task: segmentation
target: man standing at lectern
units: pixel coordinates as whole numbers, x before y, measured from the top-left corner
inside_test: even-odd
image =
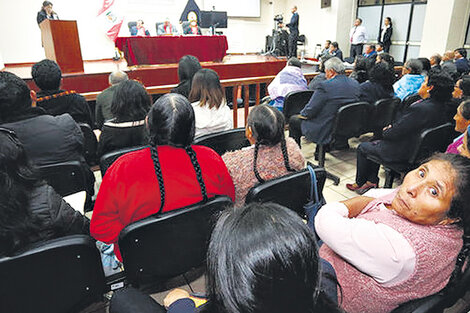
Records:
[[[52,10],[53,4],[49,1],[44,1],[41,9],[38,13],[37,16],[37,21],[38,25],[43,21],[46,19],[53,19],[57,20],[59,19],[57,14]]]
[[[299,20],[299,15],[297,12],[297,6],[293,6],[292,10],[291,11],[293,15],[292,15],[290,23],[286,25],[289,29],[289,33],[288,46],[289,50],[288,54],[288,58],[295,57],[297,57],[297,42],[299,34],[299,28],[298,30]]]

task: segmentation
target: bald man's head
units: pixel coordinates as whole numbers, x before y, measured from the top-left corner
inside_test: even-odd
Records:
[[[116,72],[112,72],[109,76],[109,84],[111,85],[115,85],[127,80],[128,80],[128,77],[126,73],[122,71],[114,71]]]

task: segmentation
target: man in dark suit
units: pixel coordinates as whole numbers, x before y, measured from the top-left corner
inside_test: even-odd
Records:
[[[343,58],[343,54],[341,49],[339,49],[339,46],[337,42],[335,41],[330,44],[330,48],[329,53],[330,55],[338,58],[342,61],[344,61]]]
[[[295,139],[300,147],[300,139],[303,134],[307,139],[318,144],[329,144],[332,140],[332,130],[335,117],[339,108],[347,104],[359,101],[359,83],[345,75],[345,68],[340,59],[334,57],[325,62],[325,71],[327,80],[320,84],[311,98],[300,114],[291,117],[289,123],[289,136]]]
[[[467,51],[463,48],[459,48],[454,50],[455,61],[454,62],[457,69],[457,71],[460,75],[465,74],[466,74],[470,71],[470,67],[469,62],[467,58]]]
[[[294,6],[291,11],[293,15],[292,15],[290,23],[286,25],[289,29],[289,34],[288,45],[289,49],[288,58],[295,57],[297,57],[297,42],[299,34],[299,28],[298,30],[299,20],[299,15],[297,12],[297,6]]]

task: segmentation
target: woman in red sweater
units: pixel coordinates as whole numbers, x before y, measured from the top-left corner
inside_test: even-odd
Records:
[[[192,146],[195,130],[194,112],[192,106],[185,97],[175,94],[168,94],[156,101],[147,116],[147,123],[150,147],[137,151],[129,153],[121,157],[109,168],[104,177],[97,197],[91,222],[90,230],[92,237],[109,244],[114,242],[116,255],[121,261],[121,256],[117,244],[119,233],[124,227],[133,222],[157,213],[165,212],[193,204],[217,195],[226,195],[234,199],[234,185],[226,167],[220,156],[210,148],[199,146]]]

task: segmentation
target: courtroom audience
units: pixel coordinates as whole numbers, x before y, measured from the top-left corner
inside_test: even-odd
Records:
[[[245,135],[252,146],[239,150],[225,153],[222,157],[227,167],[235,186],[235,206],[240,207],[244,204],[247,193],[255,185],[287,174],[291,172],[299,170],[305,167],[305,160],[299,147],[292,138],[285,138],[284,132],[285,122],[283,114],[273,107],[266,105],[261,105],[253,108],[248,117]]]
[[[453,98],[459,101],[470,99],[470,75],[463,75],[456,83],[454,87]]]
[[[363,56],[364,56],[367,58],[373,58],[375,62],[375,59],[377,55],[376,47],[375,44],[369,43],[365,45],[364,50]]]
[[[463,144],[464,134],[470,124],[470,100],[466,100],[461,103],[458,107],[456,112],[453,118],[455,122],[455,131],[461,133],[447,148],[446,153],[459,154],[458,148]]]
[[[453,83],[452,79],[448,74],[441,70],[432,70],[426,78],[419,91],[420,96],[424,99],[413,104],[405,109],[401,116],[397,119],[383,131],[383,139],[370,142],[363,142],[357,147],[356,180],[354,184],[347,184],[346,187],[351,190],[361,194],[372,188],[377,187],[378,179],[379,164],[372,161],[367,158],[369,155],[388,163],[407,163],[414,148],[417,144],[422,132],[427,129],[441,125],[449,121],[448,118],[449,115],[447,103],[452,98]]]
[[[469,142],[470,142],[469,138],[470,134],[469,128],[468,127],[464,134],[462,145],[459,146],[458,151],[459,149],[459,154],[467,158],[470,158],[470,147]]]
[[[402,72],[402,77],[393,85],[396,96],[402,100],[406,98],[406,96],[416,93],[418,91],[425,79],[425,77],[422,73],[423,69],[423,65],[421,61],[417,59],[409,59],[404,65]]]
[[[441,69],[441,63],[442,57],[441,55],[436,53],[431,56],[429,60],[431,65],[431,68],[434,69]]]
[[[98,95],[96,99],[95,116],[95,123],[98,129],[101,129],[105,121],[112,119],[114,117],[111,111],[111,106],[113,98],[114,93],[121,82],[128,80],[128,77],[126,73],[122,71],[113,71],[109,76],[108,81],[110,86],[104,90]]]
[[[309,101],[299,115],[292,116],[289,121],[289,136],[295,139],[299,146],[302,135],[305,135],[306,139],[319,145],[326,145],[332,143],[333,139],[332,137],[333,125],[338,109],[344,105],[359,101],[360,90],[359,89],[359,83],[355,80],[345,75],[345,67],[341,60],[335,57],[325,62],[325,70],[327,80],[321,83]],[[334,138],[335,142],[331,149],[344,149],[348,147],[346,140],[341,138]]]
[[[329,55],[325,55],[327,56],[322,57],[321,61],[318,67],[319,73],[319,74],[314,77],[310,82],[308,85],[308,89],[311,90],[316,90],[321,82],[322,82],[326,80],[325,67],[324,65],[326,61],[327,61],[334,56]]]
[[[203,300],[208,300],[196,309],[196,303],[187,291],[180,289],[172,290],[163,301],[169,313],[238,313],[242,312],[277,313],[341,312],[336,306],[336,296],[333,301],[329,300],[328,295],[324,290],[325,277],[322,273],[324,263],[318,256],[315,236],[296,213],[275,203],[260,204],[254,203],[243,207],[226,209],[219,218],[210,239],[207,255],[206,294]],[[110,304],[110,313],[132,313],[137,312],[156,313],[165,312],[164,308],[142,292],[132,289],[121,289],[114,294]]]
[[[202,68],[200,64],[198,59],[194,56],[190,55],[185,55],[179,60],[178,69],[178,76],[179,82],[178,86],[172,89],[171,92],[180,94],[188,98],[191,88],[193,78],[197,71]]]
[[[368,80],[368,73],[369,69],[372,64],[368,58],[364,56],[356,56],[355,60],[354,61],[353,69],[349,77],[356,80],[360,84]]]
[[[388,65],[384,63],[377,63],[370,69],[369,74],[369,80],[360,84],[360,101],[365,101],[372,104],[381,99],[385,99],[390,98],[394,96],[393,86],[394,80],[394,72],[390,69]]]
[[[388,53],[384,52],[384,53],[377,55],[376,62],[377,63],[386,63],[389,67],[390,69],[394,71],[395,61],[393,56]]]
[[[41,166],[73,161],[79,161],[86,178],[87,191],[89,195],[94,195],[94,184],[95,178],[92,172],[87,165],[83,155],[84,145],[84,137],[79,127],[69,114],[65,114],[54,116],[47,114],[43,108],[39,107],[35,107],[31,97],[32,93],[24,81],[14,74],[7,72],[0,72],[0,126],[13,130],[16,134],[23,145],[30,160],[37,166]]]
[[[454,52],[449,50],[444,53],[442,57],[442,63],[441,68],[453,77],[454,81],[456,81],[459,79],[460,75],[455,64],[454,63],[454,56],[455,58]]]
[[[99,157],[106,153],[116,150],[129,147],[145,145],[147,142],[145,126],[145,118],[149,109],[151,104],[150,97],[142,84],[134,80],[128,80],[119,84],[114,92],[111,108],[111,112],[114,117],[110,120],[104,122],[99,140],[98,149],[97,153]]]
[[[356,197],[345,201],[329,203],[321,208],[315,218],[315,229],[323,244],[320,249],[320,256],[333,266],[341,289],[341,308],[350,313],[369,312],[385,313],[392,311],[401,304],[415,299],[424,298],[454,284],[460,277],[468,251],[468,237],[470,233],[470,160],[461,156],[440,153],[434,156],[406,175],[401,186],[395,189],[374,190],[375,195]]]
[[[279,72],[271,83],[267,87],[271,100],[269,104],[275,107],[282,112],[283,111],[284,101],[285,98],[288,93],[296,91],[303,91],[307,90],[307,82],[302,72],[301,67],[301,63],[298,59],[293,57],[289,59],[286,66]]]
[[[423,75],[427,75],[428,71],[430,70],[432,65],[431,64],[430,60],[427,58],[422,57],[417,59],[421,62],[423,66],[423,71],[422,73]]]
[[[467,52],[465,48],[459,48],[454,50],[454,55],[455,61],[454,61],[457,71],[460,75],[467,74],[468,74],[470,70],[470,66],[469,61],[467,58]]]
[[[329,53],[331,56],[339,58],[342,62],[343,60],[343,53],[341,49],[339,48],[339,44],[335,41],[336,42],[332,42],[329,49]]]
[[[235,193],[233,183],[229,173],[221,157],[212,149],[202,146],[193,146],[195,127],[194,110],[186,98],[177,94],[167,94],[157,100],[151,108],[146,119],[146,125],[148,130],[150,147],[123,155],[111,165],[103,178],[94,208],[90,230],[92,237],[108,244],[114,244],[114,250],[118,259],[122,260],[117,243],[119,234],[124,227],[133,222],[152,215],[166,212],[187,206],[218,195],[226,195],[235,200]]]
[[[89,235],[89,220],[74,209],[67,203],[52,188],[39,178],[37,171],[31,164],[21,143],[13,130],[0,127],[0,256],[10,256],[34,243],[74,234]]]
[[[54,116],[66,113],[70,114],[77,123],[85,123],[92,127],[92,113],[84,97],[73,90],[68,91],[61,89],[62,77],[62,73],[58,64],[51,60],[45,59],[33,65],[31,73],[33,80],[40,90],[36,95],[36,105],[45,109],[47,113]]]
[[[219,76],[214,70],[208,69],[201,69],[193,76],[191,91],[188,98],[194,110],[195,120],[195,135],[196,137],[207,134],[231,129],[233,126],[233,115],[226,102],[224,91],[220,83]]]

